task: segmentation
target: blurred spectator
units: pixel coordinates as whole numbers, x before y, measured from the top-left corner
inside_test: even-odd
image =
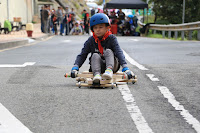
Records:
[[[56,12],[58,24],[59,25],[63,15],[61,7],[58,7],[57,11]]]
[[[119,9],[118,16],[118,17],[120,21],[124,21],[125,19],[125,13],[121,11],[123,10],[121,9]]]
[[[82,34],[84,34],[84,26],[83,22],[80,22],[80,25],[82,29]]]
[[[41,21],[41,32],[45,33],[44,32],[44,28],[43,15],[42,11],[44,10],[44,6],[42,6],[40,11],[40,15],[41,19],[40,17]]]
[[[94,6],[91,10],[91,15],[92,17],[95,13],[95,11]]]
[[[68,19],[69,20],[68,14],[69,16],[68,12],[69,14],[68,7],[67,5],[66,7],[65,14],[63,14],[62,28],[60,31],[60,34],[63,35],[64,33],[64,29],[65,31],[65,35],[68,35],[69,23]]]
[[[70,34],[71,35],[81,35],[82,33],[82,29],[78,22],[75,22],[75,26],[71,29]]]
[[[116,21],[117,17],[114,10],[110,13],[109,19],[110,17],[111,24],[116,24]]]
[[[42,18],[44,26],[44,33],[48,33],[48,25],[49,21],[48,20],[49,16],[48,7],[46,4],[43,11],[42,9],[42,17],[44,18]]]
[[[138,19],[139,15],[139,10],[137,9],[135,13],[135,15]]]
[[[57,19],[57,15],[55,14],[52,15],[53,21],[53,26],[55,33],[56,36],[58,34],[57,29],[58,20]]]
[[[88,35],[89,33],[89,12],[88,14],[84,8],[83,12],[85,13],[84,18],[84,30]]]

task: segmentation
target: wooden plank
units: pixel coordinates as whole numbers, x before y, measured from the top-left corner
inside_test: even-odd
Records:
[[[91,84],[93,84],[93,80],[90,78],[86,78],[86,83]]]
[[[116,84],[111,84],[97,85],[89,84],[85,83],[81,83],[80,85],[82,86],[80,87],[113,87],[111,86],[116,87]],[[79,83],[76,83],[76,86],[80,86],[79,85]]]

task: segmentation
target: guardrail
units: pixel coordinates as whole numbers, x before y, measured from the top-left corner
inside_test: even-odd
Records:
[[[195,32],[195,29],[198,33],[197,34],[197,39],[200,40],[200,21],[198,21],[196,22],[180,24],[176,24],[164,25],[153,24],[149,24],[146,29],[146,32],[145,32],[147,35],[147,30],[149,29],[153,30],[153,34],[156,34],[156,31],[162,31],[162,35],[164,39],[165,37],[165,33],[168,32],[168,38],[171,38],[172,36],[172,32],[174,32],[174,38],[177,39],[178,37],[178,32],[181,32],[181,37],[183,41],[184,39],[186,30],[188,33],[189,31],[188,38],[190,40],[192,40],[192,35],[194,30]],[[138,23],[140,27],[142,27],[146,25],[144,24],[143,24],[140,20]]]

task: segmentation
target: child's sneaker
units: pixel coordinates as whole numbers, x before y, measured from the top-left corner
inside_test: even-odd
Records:
[[[98,84],[100,84],[101,76],[100,74],[96,74],[93,79],[93,83]]]
[[[102,75],[102,78],[107,80],[112,79],[113,73],[112,69],[108,68],[104,71],[106,72]]]

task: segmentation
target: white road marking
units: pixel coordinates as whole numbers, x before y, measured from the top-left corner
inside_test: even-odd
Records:
[[[135,101],[133,96],[130,91],[130,90],[127,85],[118,85],[118,89],[119,89],[122,95],[124,100],[127,103],[125,103],[129,113],[130,113],[131,117],[135,124],[137,129],[138,129],[139,133],[153,133],[152,129],[148,126],[148,124],[142,114],[139,108],[136,104],[136,101]]]
[[[158,86],[159,89],[165,98],[169,100],[168,101],[180,114],[186,121],[188,123],[195,129],[197,133],[200,133],[200,122],[190,114],[188,110],[184,109],[184,106],[182,105],[177,101],[176,102],[175,96],[171,93],[167,87],[163,86]]]
[[[140,41],[137,39],[131,39],[129,40],[136,41]]]
[[[17,64],[18,65],[8,64],[0,64],[0,68],[7,68],[20,67],[24,67],[33,65],[37,62],[25,62],[25,63],[21,65]]]
[[[0,133],[33,133],[24,125],[14,116],[0,103]]]
[[[62,42],[69,43],[67,42],[71,42],[71,40],[63,40]]]
[[[141,70],[150,70],[146,68],[142,65],[137,62],[133,59],[123,50],[123,52],[125,56],[126,59],[133,65],[137,67]]]
[[[145,74],[151,79],[149,80],[155,81],[159,81],[159,79],[154,77],[156,75],[152,74]]]

